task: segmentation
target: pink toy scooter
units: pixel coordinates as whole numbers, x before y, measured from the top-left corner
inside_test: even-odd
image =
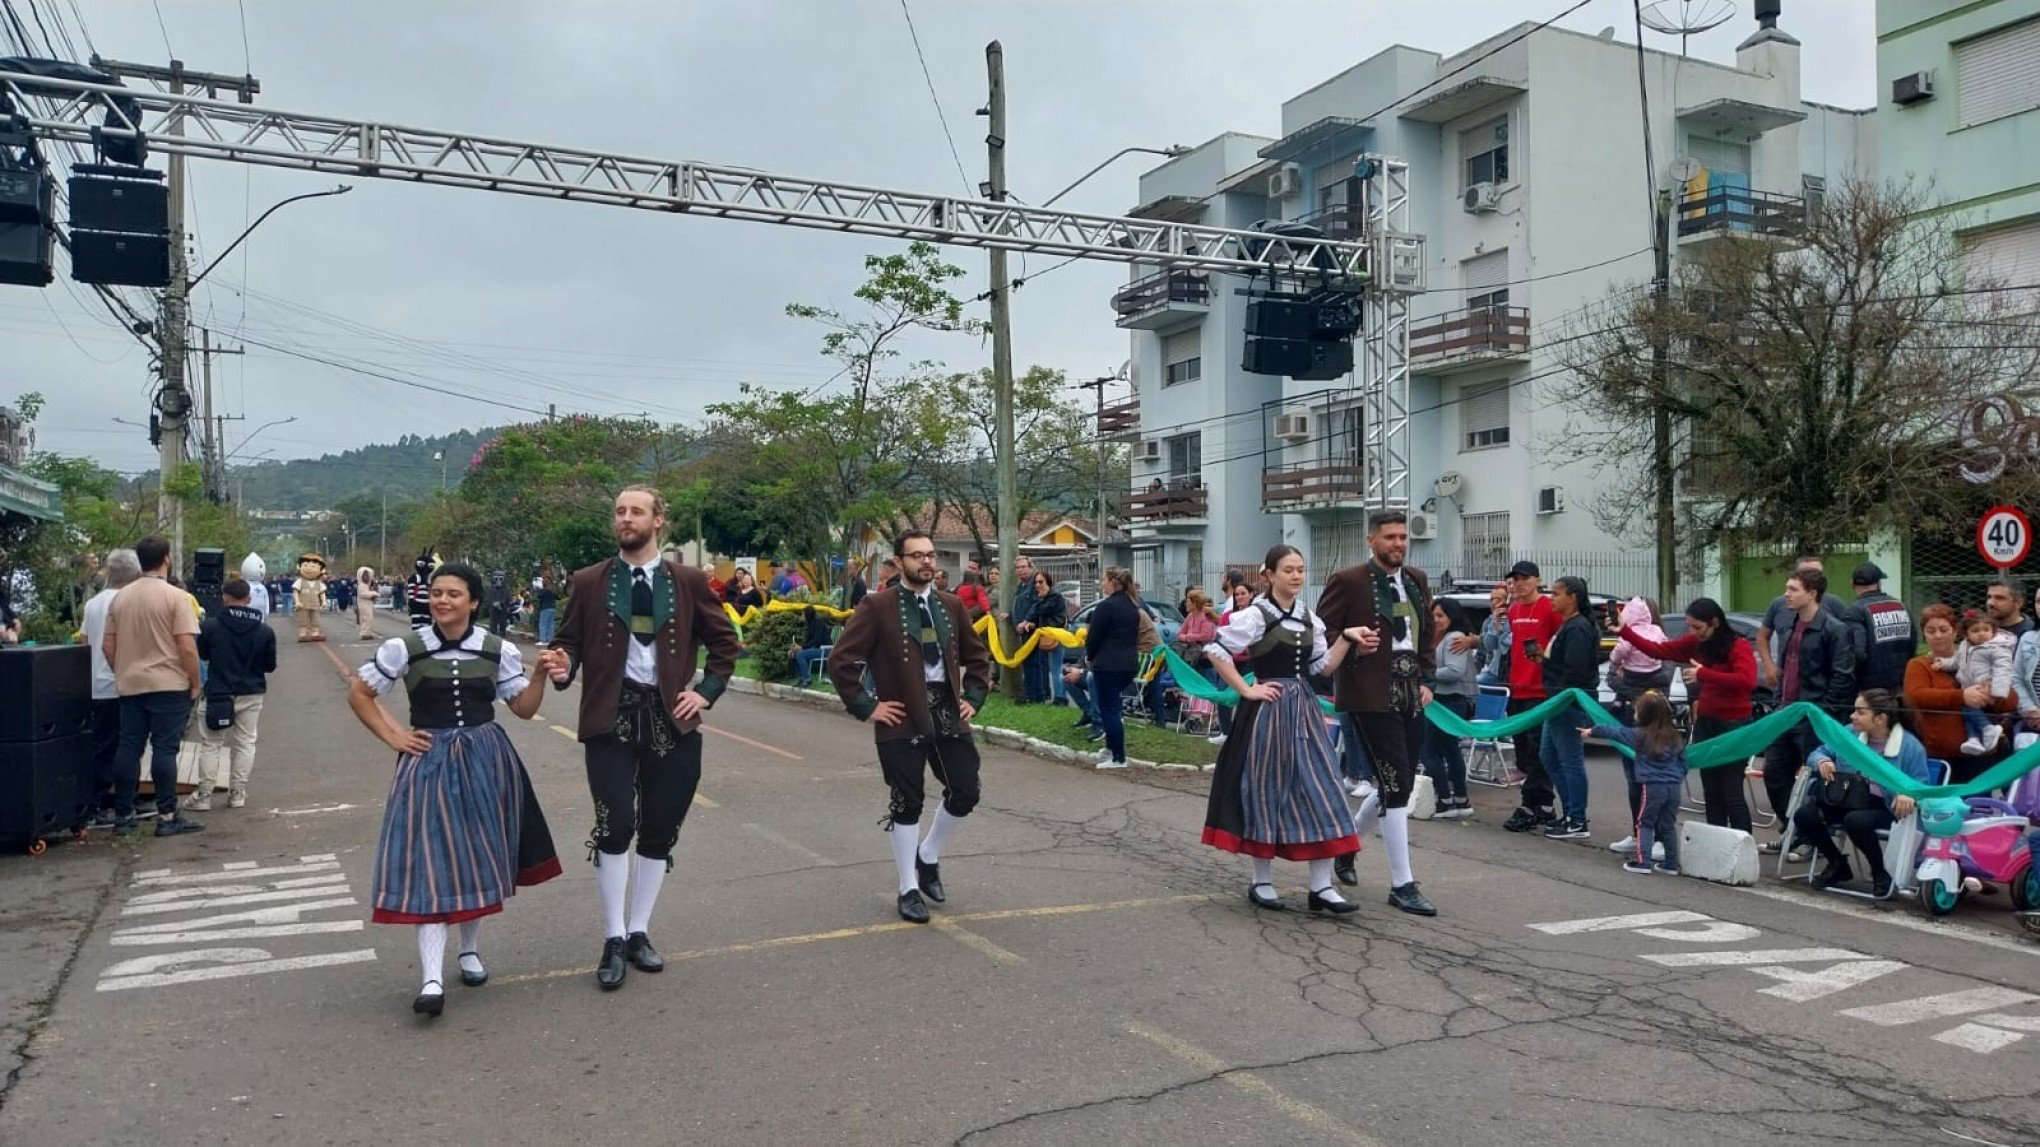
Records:
[[[2031,826],[2029,819],[2006,802],[1984,797],[1968,797],[1970,812],[1956,836],[1927,838],[1916,874],[1922,904],[1935,916],[1952,913],[1963,893],[1980,891],[1984,880],[2006,885],[2011,889],[2014,910],[2024,911],[2036,906],[2027,902],[2027,882],[2024,878],[2032,860],[2026,837]]]

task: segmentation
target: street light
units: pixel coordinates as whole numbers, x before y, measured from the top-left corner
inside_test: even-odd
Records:
[[[222,465],[248,446],[256,436],[267,429],[297,421],[296,416],[290,416],[285,418],[269,422],[259,426],[244,437],[241,444],[225,454],[220,461]]]
[[[1050,206],[1118,159],[1129,154],[1140,153],[1156,155],[1172,159],[1189,154],[1192,148],[1182,145],[1172,145],[1166,148],[1128,147],[1123,149],[1104,160],[1040,205],[1044,208]]]
[[[186,291],[194,288],[274,212],[291,203],[316,198],[340,195],[352,190],[351,185],[339,185],[335,189],[290,197],[273,204],[250,224],[206,267],[198,275],[187,282]]]

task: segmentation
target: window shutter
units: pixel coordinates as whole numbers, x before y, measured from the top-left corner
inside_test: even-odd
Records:
[[[1201,329],[1194,328],[1189,330],[1166,336],[1162,342],[1162,357],[1165,365],[1177,363],[1200,357],[1201,351]]]
[[[1508,383],[1497,383],[1464,392],[1462,414],[1465,433],[1507,428],[1510,423],[1510,396]]]
[[[1734,175],[1748,176],[1750,167],[1750,153],[1748,145],[1699,136],[1689,136],[1687,142],[1687,155],[1706,167],[1711,176]]]
[[[2016,226],[1981,233],[1964,239],[1962,246],[1962,267],[1966,286],[1996,285],[2010,287],[2034,287],[2040,284],[2040,219]],[[2040,303],[2040,288],[2021,292],[2013,292],[2014,299]]]
[[[1461,265],[1462,289],[1467,295],[1484,294],[1509,282],[1509,264],[1508,251],[1504,249],[1463,261]]]
[[[2040,57],[2040,17],[1990,32],[1955,45],[1957,72],[1958,118],[1963,127],[2040,108]]]

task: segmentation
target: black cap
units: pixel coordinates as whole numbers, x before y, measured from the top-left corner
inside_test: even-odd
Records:
[[[1526,560],[1516,562],[1510,569],[1507,575],[1507,579],[1512,580],[1524,577],[1539,578],[1541,574],[1538,566],[1533,562]]]
[[[1864,586],[1880,584],[1886,576],[1879,566],[1873,563],[1865,563],[1854,570],[1851,581],[1853,586]]]

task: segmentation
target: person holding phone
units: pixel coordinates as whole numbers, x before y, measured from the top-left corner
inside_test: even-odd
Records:
[[[1547,698],[1543,670],[1539,660],[1546,644],[1558,630],[1560,621],[1549,598],[1543,594],[1540,568],[1533,562],[1525,560],[1514,563],[1506,578],[1512,599],[1506,611],[1509,638],[1508,683],[1511,693],[1508,709],[1511,716],[1534,708]],[[1538,730],[1532,728],[1514,736],[1516,766],[1524,775],[1519,807],[1503,824],[1505,831],[1526,832],[1555,823],[1555,791],[1542,754],[1542,737]]]

